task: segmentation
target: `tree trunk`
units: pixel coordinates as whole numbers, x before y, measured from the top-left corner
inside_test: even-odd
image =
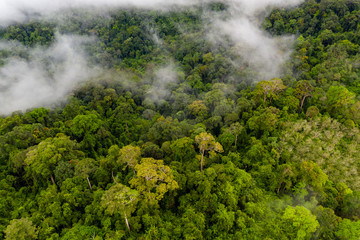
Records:
[[[236,149],[237,141],[238,137],[237,133],[235,136],[236,137],[235,140],[235,151]]]
[[[201,172],[203,172],[203,164],[204,152],[204,148],[201,152]]]
[[[124,211],[125,220],[127,227],[130,233],[130,228],[129,224],[126,213]]]
[[[88,177],[86,177],[90,188],[92,191],[92,187],[90,181]]]
[[[125,123],[127,134],[127,135],[130,141],[130,135],[127,123],[126,119],[125,122]]]
[[[112,170],[112,177],[115,183],[118,183],[115,178]]]
[[[306,95],[302,98],[299,108],[299,114],[301,112],[304,102],[307,96]]]
[[[52,175],[50,177],[53,184],[56,185],[55,181]]]

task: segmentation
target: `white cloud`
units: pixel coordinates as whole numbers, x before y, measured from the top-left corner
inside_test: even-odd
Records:
[[[28,49],[30,60],[18,59],[12,59],[0,68],[0,114],[7,114],[17,110],[25,110],[32,107],[47,106],[57,102],[72,90],[79,82],[83,81],[91,75],[86,63],[86,58],[81,50],[81,46],[84,38],[65,36],[59,36],[57,42],[48,49],[44,48]],[[291,7],[305,0],[223,0],[229,7],[225,18],[212,17],[212,30],[207,37],[220,41],[224,35],[229,36],[237,48],[240,55],[255,69],[261,72],[264,78],[274,77],[278,75],[281,64],[285,61],[291,52],[289,48],[282,49],[279,45],[279,41],[289,46],[292,44],[291,38],[274,38],[265,33],[259,26],[259,14],[275,6]],[[213,2],[212,0],[50,0],[0,0],[0,26],[6,26],[13,23],[26,21],[28,16],[38,16],[48,20],[56,12],[60,12],[70,8],[91,8],[105,12],[115,8],[135,8],[164,10],[169,9],[176,10],[179,6],[186,7]],[[147,97],[153,101],[158,102],[169,95],[166,85],[177,81],[172,65],[158,71],[156,79]],[[0,42],[0,48],[10,49],[15,47],[8,43]],[[18,45],[16,46],[23,48],[25,46]]]
[[[85,39],[81,37],[67,36],[59,36],[54,45],[47,49],[43,48],[29,49],[29,60],[17,58],[10,59],[5,65],[0,68],[0,114],[8,114],[14,111],[21,110],[25,110],[29,108],[43,106],[49,106],[59,101],[75,87],[80,82],[91,76],[91,70],[87,67],[86,58],[81,50],[81,46]]]

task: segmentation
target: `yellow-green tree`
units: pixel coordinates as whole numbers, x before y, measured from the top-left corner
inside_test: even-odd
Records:
[[[285,210],[284,214],[283,214],[282,218],[285,224],[286,228],[285,232],[289,239],[301,240],[310,239],[312,233],[316,231],[319,226],[319,222],[317,221],[315,216],[309,210],[302,206],[295,206],[297,207],[288,206]]]
[[[235,150],[236,148],[238,137],[241,132],[243,128],[243,126],[238,122],[236,122],[232,124],[231,125],[229,129],[229,133],[233,134],[235,137],[235,144],[234,142]]]
[[[78,144],[67,136],[63,134],[59,134],[54,138],[49,138],[43,141],[39,144],[32,150],[27,153],[24,161],[26,165],[28,165],[27,169],[32,173],[35,179],[36,179],[35,175],[50,179],[55,184],[53,173],[55,169],[59,162],[64,161],[68,161],[82,157],[85,154],[77,150]]]
[[[6,235],[5,239],[8,240],[28,240],[37,239],[38,237],[38,233],[36,228],[30,220],[26,218],[22,218],[20,219],[14,219],[10,221],[10,223],[4,231]]]
[[[92,186],[90,180],[89,181],[89,176],[95,172],[97,168],[97,165],[95,160],[90,158],[85,158],[87,159],[80,160],[75,167],[75,174],[81,177],[86,179],[91,190],[92,190]]]
[[[109,188],[104,194],[101,199],[101,206],[106,209],[104,210],[111,215],[118,213],[124,216],[125,222],[128,229],[130,232],[130,225],[128,220],[128,216],[130,216],[135,210],[136,203],[138,202],[138,198],[139,194],[138,191],[131,189],[128,187],[117,182],[116,184]]]
[[[269,81],[260,81],[255,88],[254,93],[255,95],[263,98],[263,99],[264,104],[268,98],[270,102],[275,98],[276,99],[278,94],[286,88],[286,86],[284,85],[282,80],[278,78],[274,78]]]
[[[117,163],[121,165],[125,164],[135,172],[135,167],[139,160],[141,155],[140,147],[128,145],[129,146],[124,146],[124,147],[120,149],[118,158]]]
[[[135,166],[136,173],[136,177],[130,180],[130,185],[136,188],[139,192],[151,205],[155,205],[157,202],[163,198],[164,194],[170,190],[174,190],[178,188],[178,184],[175,180],[171,168],[168,166],[164,165],[162,160],[156,160],[152,158],[143,158],[140,163]]]
[[[302,81],[299,81],[294,89],[294,90],[296,97],[300,100],[299,111],[300,113],[301,111],[304,103],[307,97],[311,97],[314,90],[314,88],[309,81],[305,80],[300,80]]]
[[[205,151],[207,151],[211,154],[213,154],[216,152],[223,152],[223,148],[221,144],[218,142],[216,142],[214,137],[209,133],[208,133],[205,132],[201,133],[195,137],[195,140],[198,145],[201,155],[200,164],[201,164],[200,169],[202,173],[203,169]]]

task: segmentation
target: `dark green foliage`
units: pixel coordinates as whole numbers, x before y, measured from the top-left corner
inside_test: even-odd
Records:
[[[82,84],[72,92],[67,102],[55,109],[38,108],[0,118],[0,238],[13,239],[259,239],[358,239],[360,212],[360,130],[360,73],[359,34],[360,2],[351,0],[307,0],[300,6],[289,9],[274,9],[262,24],[271,35],[298,34],[295,50],[287,64],[287,75],[254,83],[250,81],[254,75],[235,55],[233,47],[226,39],[221,47],[206,40],[208,19],[201,17],[203,13],[216,15],[227,10],[228,6],[221,1],[177,11],[113,10],[106,19],[85,11],[70,12],[61,23],[47,23],[32,21],[0,29],[0,39],[15,40],[28,47],[49,47],[55,39],[55,32],[96,36],[98,40],[85,46],[90,62],[105,69],[102,76]],[[171,60],[177,80],[166,84],[167,94],[159,101],[154,101],[147,94],[159,77],[156,73]],[[20,50],[12,52],[0,51],[1,64],[11,57],[28,58]]]

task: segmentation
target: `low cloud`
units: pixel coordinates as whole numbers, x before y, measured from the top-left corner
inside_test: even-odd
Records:
[[[23,110],[30,108],[42,106],[50,106],[55,103],[64,98],[78,83],[87,79],[92,75],[92,71],[88,68],[85,55],[81,49],[82,44],[89,40],[82,37],[70,36],[59,36],[55,42],[50,48],[42,48],[28,49],[28,60],[21,58],[15,58],[9,59],[0,69],[0,114],[9,114],[14,111]],[[1,45],[8,45],[11,43],[4,43]],[[19,43],[14,46],[21,46]]]
[[[28,16],[39,15],[48,15],[54,12],[71,8],[98,8],[102,9],[125,8],[137,8],[157,10],[173,9],[176,7],[184,7],[205,4],[213,2],[222,2],[229,5],[236,12],[240,11],[251,16],[256,12],[260,10],[264,10],[269,7],[278,6],[289,7],[294,6],[304,1],[305,0],[229,0],[225,1],[205,0],[135,0],[100,0],[102,1],[94,0],[51,0],[53,1],[45,0],[2,0],[0,3],[0,25],[4,25],[16,22],[24,21]]]
[[[303,2],[303,0],[253,0],[251,1],[239,0],[228,1],[230,7],[225,21],[221,15],[218,19],[212,20],[213,24],[213,28],[208,37],[218,44],[222,43],[224,38],[228,37],[234,45],[237,52],[242,58],[248,64],[250,68],[258,73],[258,79],[253,80],[267,80],[280,75],[282,65],[288,60],[292,50],[292,46],[295,38],[293,36],[279,37],[274,37],[264,31],[261,26],[263,19],[269,11],[275,7],[293,7]]]
[[[281,74],[281,67],[289,58],[295,38],[291,36],[274,38],[263,31],[251,20],[245,17],[240,17],[225,21],[219,21],[214,24],[214,29],[217,29],[217,37],[210,37],[218,43],[223,37],[228,36],[233,43],[236,51],[248,65],[253,70],[257,72],[260,79],[255,79],[258,80],[263,79],[268,80]]]
[[[228,6],[227,10],[219,15],[210,17],[210,30],[207,37],[217,43],[222,42],[225,37],[230,39],[238,54],[254,71],[259,72],[259,77],[266,80],[279,75],[281,71],[281,65],[287,60],[291,52],[291,47],[294,37],[279,37],[275,38],[264,32],[261,28],[261,22],[264,16],[275,6],[284,7],[291,7],[303,2],[304,0],[231,0],[218,1],[208,0],[179,0],[175,1],[163,0],[104,0],[100,1],[90,0],[2,0],[0,4],[0,26],[7,26],[14,23],[20,23],[35,17],[46,21],[68,9],[96,9],[96,13],[106,13],[116,8],[136,8],[156,10],[175,10],[181,7],[189,7],[202,5],[214,2],[223,2]],[[86,57],[81,47],[86,38],[70,36],[58,36],[56,42],[49,48],[37,47],[33,49],[27,49],[18,43],[16,48],[13,43],[0,42],[0,48],[17,51],[24,48],[29,57],[8,59],[6,63],[0,69],[0,114],[8,114],[14,111],[43,106],[50,106],[63,98],[78,84],[91,76],[91,72],[88,66]],[[147,95],[147,99],[157,104],[170,95],[169,84],[178,82],[173,63],[155,73],[156,77]],[[162,44],[161,39],[156,39],[158,44]]]
[[[176,84],[178,80],[178,76],[175,70],[175,65],[172,63],[167,66],[163,67],[156,71],[154,77],[152,85],[148,91],[146,95],[146,100],[152,102],[156,104],[161,104],[164,100],[166,98],[170,96],[171,94],[171,84]]]

